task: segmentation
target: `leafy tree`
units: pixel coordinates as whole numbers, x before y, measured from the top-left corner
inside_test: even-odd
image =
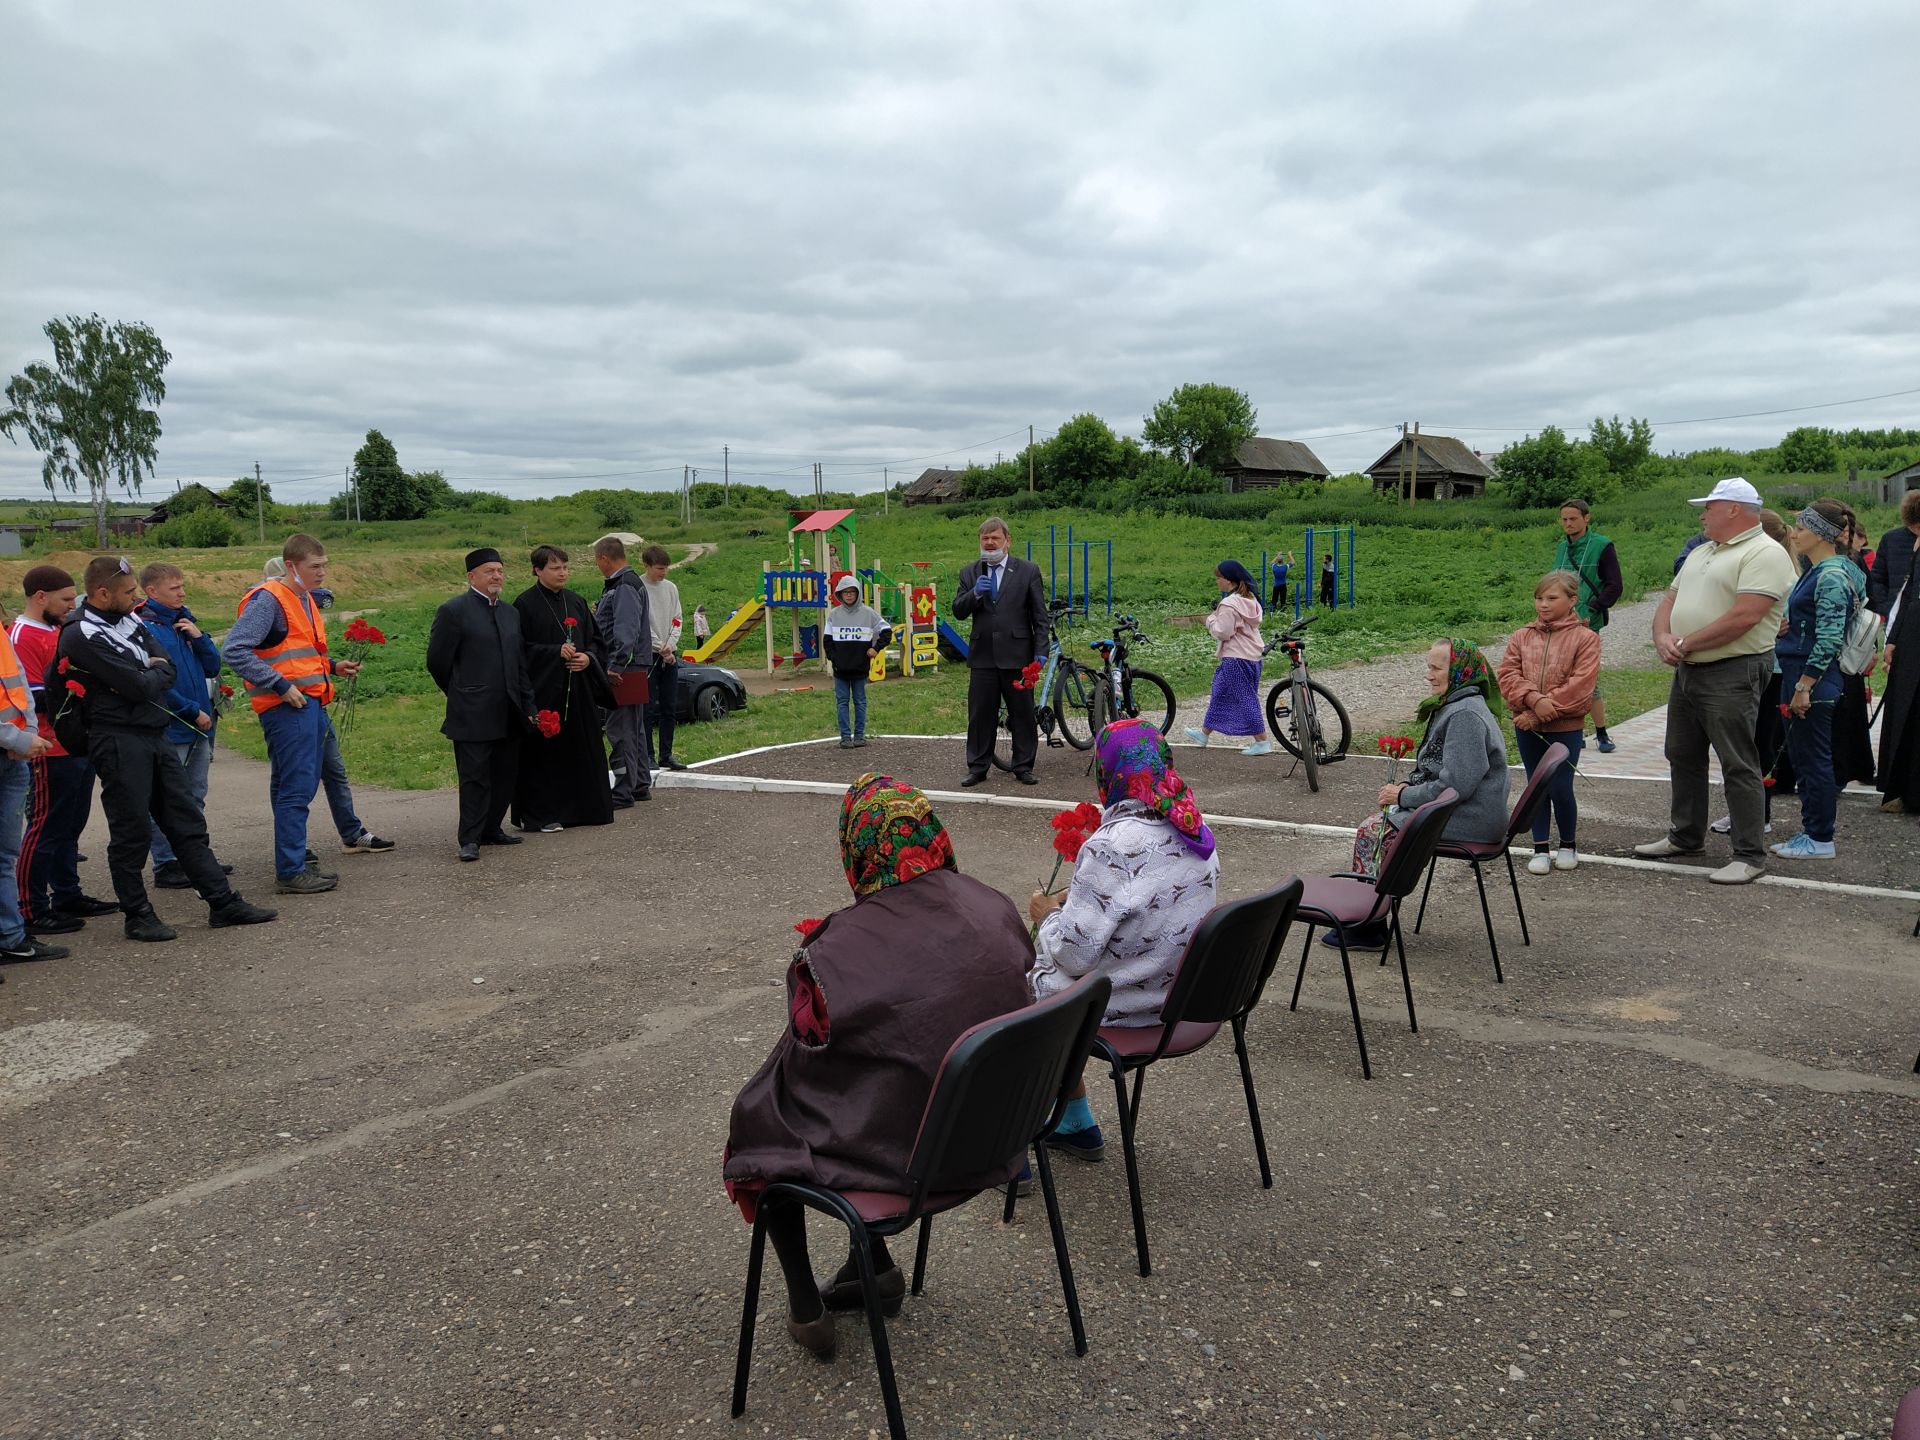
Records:
[[[111,325],[95,314],[52,319],[42,328],[53,346],[55,364],[31,363],[6,386],[7,409],[0,411],[0,430],[17,440],[21,431],[43,455],[42,479],[51,494],[60,480],[73,493],[84,478],[94,507],[98,547],[107,547],[106,509],[108,480],[116,480],[124,492],[138,494],[143,476],[152,475],[161,430],[156,410],[150,408],[165,397],[164,370],[171,357],[152,330],[141,323],[118,322]]]
[[[1603,452],[1595,445],[1569,440],[1559,427],[1547,426],[1541,433],[1511,445],[1499,456],[1499,479],[1513,505],[1520,508],[1550,508],[1575,495],[1593,502],[1611,495],[1617,485]]]
[[[1061,500],[1076,501],[1113,484],[1122,474],[1122,453],[1119,440],[1103,419],[1090,413],[1078,415],[1062,424],[1053,438],[1040,447],[1039,464],[1040,485]]]
[[[1184,463],[1169,455],[1147,456],[1136,475],[1123,486],[1123,496],[1129,504],[1147,507],[1176,497],[1217,493],[1223,489],[1221,478],[1205,466]]]
[[[1649,421],[1633,416],[1624,426],[1617,414],[1609,421],[1596,417],[1592,427],[1590,444],[1604,457],[1608,468],[1628,489],[1641,489],[1652,483],[1653,473],[1651,468],[1653,432]]]
[[[596,490],[581,493],[572,498],[588,501],[598,523],[609,531],[631,530],[635,524],[638,512],[633,496],[627,492],[614,490]]]
[[[455,498],[462,492],[456,492],[439,470],[411,472],[407,477],[412,493],[412,504],[421,516],[437,509],[453,510],[472,509],[472,505]]]
[[[1232,461],[1240,446],[1255,436],[1257,413],[1246,394],[1223,384],[1202,383],[1182,385],[1144,417],[1142,434],[1147,443],[1184,464],[1200,465],[1217,471]]]
[[[969,499],[983,498],[992,499],[1003,498],[1026,492],[1028,480],[1025,460],[1002,460],[991,466],[969,465],[962,473],[961,484],[962,494]]]
[[[231,519],[219,509],[208,505],[171,516],[166,522],[147,532],[146,539],[153,544],[167,548],[207,548],[232,546],[238,542],[239,532]]]
[[[243,475],[219,493],[227,502],[233,515],[247,519],[255,519],[258,504],[264,501],[269,507],[273,503],[270,484],[259,482],[251,475]],[[340,518],[348,518],[343,514]]]
[[[1800,427],[1788,432],[1777,449],[1777,464],[1786,473],[1826,473],[1838,468],[1835,439],[1831,431],[1816,427]]]
[[[359,514],[362,519],[374,521],[414,519],[426,514],[413,481],[401,468],[394,446],[379,430],[368,431],[365,442],[356,453],[353,462],[353,481],[359,495]]]

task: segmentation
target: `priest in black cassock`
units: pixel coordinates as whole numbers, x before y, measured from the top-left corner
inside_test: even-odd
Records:
[[[513,823],[524,830],[555,831],[568,827],[612,823],[613,811],[599,711],[613,706],[592,612],[584,599],[567,588],[570,561],[567,552],[554,545],[540,545],[530,555],[535,582],[512,602],[520,618],[526,667],[537,708],[562,715],[561,731],[550,739],[537,733],[525,737],[512,807]]]

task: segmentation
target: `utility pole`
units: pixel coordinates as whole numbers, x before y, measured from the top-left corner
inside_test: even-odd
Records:
[[[686,523],[688,496],[688,466],[683,462],[682,503],[680,507],[680,518],[683,524]]]
[[[1034,426],[1029,424],[1029,445],[1028,449],[1029,461],[1029,494],[1032,495],[1035,491],[1034,464]]]
[[[264,544],[264,500],[262,490],[262,472],[260,464],[256,461],[254,466],[256,478],[256,492],[255,503],[257,515],[259,519],[259,541]]]
[[[1419,454],[1418,443],[1420,432],[1420,422],[1414,422],[1413,428],[1412,451],[1412,472],[1411,503],[1417,503],[1418,467]]]
[[[730,506],[730,447],[723,444],[723,505]]]
[[[890,496],[890,470],[883,466],[883,515],[889,514]]]

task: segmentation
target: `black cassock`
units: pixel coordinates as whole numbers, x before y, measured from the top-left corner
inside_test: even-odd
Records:
[[[524,740],[512,810],[514,824],[535,830],[552,823],[570,826],[612,823],[613,811],[599,710],[613,703],[600,659],[597,629],[586,601],[569,589],[551,592],[537,582],[513,601],[521,623],[526,666],[537,709],[565,716],[560,733],[552,738],[535,733]],[[569,641],[596,658],[584,672],[569,672],[561,662],[560,647]]]
[[[1895,648],[1895,660],[1884,680],[1878,787],[1887,799],[1901,798],[1908,814],[1920,813],[1920,564],[1905,584],[1896,627],[1887,635],[1887,643]]]

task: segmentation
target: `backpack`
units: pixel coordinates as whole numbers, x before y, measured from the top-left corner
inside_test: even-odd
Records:
[[[1858,603],[1849,623],[1846,638],[1837,659],[1841,673],[1847,676],[1859,676],[1865,674],[1878,659],[1882,647],[1881,618],[1863,603]]]

